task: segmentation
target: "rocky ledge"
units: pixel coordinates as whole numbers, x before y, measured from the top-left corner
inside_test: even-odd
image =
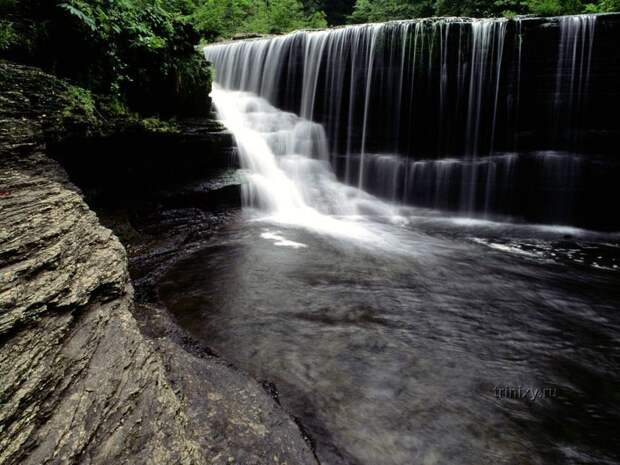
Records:
[[[102,226],[60,164],[47,156],[43,134],[57,120],[65,84],[35,69],[2,63],[0,73],[0,277],[0,464],[316,464],[312,450],[295,423],[262,386],[195,343],[179,329],[163,309],[152,305],[135,305],[125,249],[111,231]]]

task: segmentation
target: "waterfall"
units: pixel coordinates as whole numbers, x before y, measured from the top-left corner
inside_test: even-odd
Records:
[[[235,137],[241,164],[246,178],[242,186],[242,196],[244,205],[258,208],[267,213],[270,219],[279,223],[304,227],[337,236],[345,236],[377,244],[386,242],[356,221],[357,217],[364,215],[398,220],[395,209],[360,190],[338,181],[327,159],[327,140],[322,126],[291,113],[279,110],[257,95],[249,92],[224,90],[215,85],[211,95],[220,119]]]
[[[560,33],[556,75],[555,96],[553,104],[553,112],[555,136],[559,140],[574,144],[581,128],[581,119],[583,115],[583,110],[590,81],[592,54],[596,21],[596,16],[591,15],[564,16],[559,19]]]
[[[284,114],[293,115],[305,122],[307,133],[320,139],[304,156],[321,160],[344,183],[394,202],[456,211],[466,215],[513,216],[539,221],[570,222],[579,199],[575,193],[567,195],[562,216],[541,214],[531,200],[546,201],[549,189],[544,184],[547,168],[531,161],[541,152],[554,153],[553,164],[573,165],[571,153],[563,159],[564,145],[549,143],[559,134],[575,134],[589,94],[597,15],[579,15],[550,20],[532,18],[498,19],[436,18],[350,26],[318,31],[300,31],[281,36],[214,44],[204,48],[205,58],[214,65],[220,91],[248,91]],[[556,47],[530,63],[538,45],[526,37],[535,28],[549,34],[539,23],[560,24]],[[551,101],[555,124],[549,125],[539,103]],[[544,66],[557,70],[550,79]],[[583,186],[583,182],[565,181],[573,186]],[[521,194],[508,193],[508,186]],[[553,181],[561,192],[566,188]]]
[[[466,152],[469,157],[475,159],[480,151],[481,123],[482,113],[486,102],[491,102],[490,120],[489,151],[492,152],[496,123],[502,60],[507,20],[481,20],[471,23],[472,37],[468,99],[468,107],[466,129]],[[470,214],[474,213],[478,183],[476,164],[470,163],[471,169],[463,184],[462,209]]]
[[[507,20],[477,20],[458,18],[446,18],[353,26],[323,31],[302,31],[279,37],[212,45],[205,48],[205,57],[215,65],[218,83],[224,88],[251,91],[279,107],[324,124],[328,135],[332,152],[363,159],[366,154],[386,149],[408,155],[436,156],[446,149],[445,139],[457,138],[470,156],[489,152],[495,132],[489,129],[497,112]],[[415,100],[422,106],[440,107],[436,121],[425,121],[423,115],[411,111]],[[347,176],[348,181],[363,187],[365,165],[362,161],[356,174]],[[420,123],[420,133],[430,129],[429,137],[420,137],[415,128]],[[455,56],[461,62],[458,69],[452,69],[451,62]],[[373,110],[378,107],[388,109],[379,118]],[[448,134],[448,127],[455,133],[464,130],[464,135]],[[481,132],[486,134],[485,142],[481,144]]]

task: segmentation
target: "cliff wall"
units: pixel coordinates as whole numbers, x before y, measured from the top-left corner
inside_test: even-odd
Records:
[[[50,131],[57,131],[65,109],[67,84],[32,68],[0,63],[0,464],[230,464],[316,464],[313,453],[293,420],[258,383],[189,341],[168,317],[164,309],[148,306],[135,306],[124,247],[110,230],[102,226],[60,164],[47,156],[45,142]],[[133,315],[140,314],[140,325]]]

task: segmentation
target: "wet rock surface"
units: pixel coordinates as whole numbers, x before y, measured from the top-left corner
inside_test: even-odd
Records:
[[[294,421],[257,382],[230,366],[185,335],[170,318],[164,308],[151,304],[134,305],[134,290],[128,273],[127,254],[117,237],[101,223],[58,162],[46,157],[43,133],[52,126],[62,105],[54,98],[62,93],[63,83],[34,69],[2,63],[0,102],[0,464],[123,464],[308,464],[317,461]],[[130,222],[123,222],[135,236],[133,257],[148,270],[149,263],[162,263],[145,257],[172,256],[176,247],[195,236],[198,227],[172,226],[176,234],[148,235],[147,229],[131,230]],[[172,205],[176,195],[165,197]],[[190,218],[189,209],[179,218]],[[202,192],[197,186],[186,192]],[[158,212],[158,203],[154,202],[152,211]]]

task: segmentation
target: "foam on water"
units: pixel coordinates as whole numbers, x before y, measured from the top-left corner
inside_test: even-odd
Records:
[[[280,231],[273,232],[267,231],[263,233],[262,232],[261,237],[265,239],[274,241],[274,245],[279,246],[286,247],[290,247],[296,249],[303,248],[307,248],[307,245],[299,242],[291,241],[282,236]]]
[[[211,95],[221,120],[234,136],[238,147],[240,162],[245,174],[245,182],[241,188],[244,206],[255,207],[264,213],[261,219],[286,225],[303,227],[330,236],[347,238],[380,246],[389,245],[389,238],[377,231],[377,226],[365,220],[370,217],[384,222],[402,224],[405,220],[397,214],[396,208],[355,187],[346,185],[338,181],[328,162],[328,151],[323,127],[289,112],[281,111],[253,93],[225,90],[215,85]]]

